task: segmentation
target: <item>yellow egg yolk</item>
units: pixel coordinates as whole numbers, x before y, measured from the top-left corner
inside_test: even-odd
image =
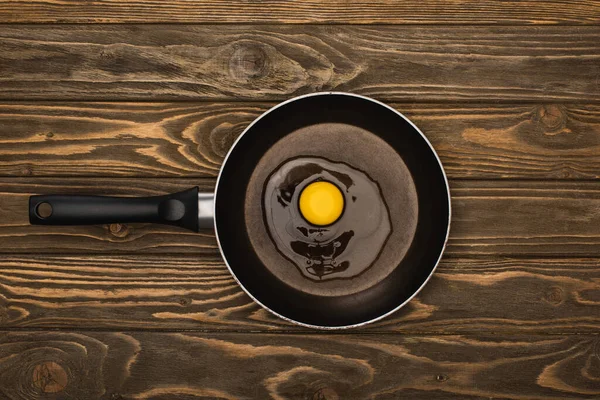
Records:
[[[322,181],[317,181],[306,186],[300,194],[299,205],[301,215],[310,223],[314,225],[321,226],[329,225],[338,220],[342,213],[344,208],[344,198],[342,193],[338,187],[330,182]]]

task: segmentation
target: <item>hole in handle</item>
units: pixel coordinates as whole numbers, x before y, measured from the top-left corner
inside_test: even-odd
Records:
[[[53,210],[52,206],[48,203],[44,202],[37,205],[35,210],[38,217],[44,219],[50,217],[52,214]]]

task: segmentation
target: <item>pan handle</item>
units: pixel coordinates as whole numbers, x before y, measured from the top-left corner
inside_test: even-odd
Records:
[[[177,226],[197,232],[201,228],[207,228],[212,226],[212,207],[208,213],[208,202],[212,206],[212,194],[199,194],[199,188],[195,187],[178,193],[161,196],[145,197],[115,197],[68,195],[41,195],[31,196],[29,200],[29,220],[32,225],[85,225],[136,222],[165,224]],[[199,206],[202,202],[203,215],[199,215]],[[200,201],[204,195],[204,202]]]

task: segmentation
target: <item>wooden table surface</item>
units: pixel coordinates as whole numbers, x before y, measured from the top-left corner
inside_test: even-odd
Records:
[[[0,399],[126,400],[131,399],[491,399],[599,399],[600,393],[600,2],[595,0],[483,0],[265,1],[193,0],[54,1],[0,0]],[[401,311],[372,326],[333,334],[293,326],[257,307],[237,286],[220,259],[213,233],[193,234],[175,228],[143,224],[53,228],[28,225],[27,200],[31,194],[74,192],[113,195],[157,195],[195,186],[212,191],[222,159],[238,134],[258,115],[281,100],[326,89],[368,95],[392,105],[416,122],[437,149],[450,179],[454,219],[448,248],[438,269],[426,288]]]

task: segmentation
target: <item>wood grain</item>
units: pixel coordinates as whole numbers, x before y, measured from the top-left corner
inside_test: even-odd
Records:
[[[548,27],[542,30],[536,27],[345,26],[144,25],[2,25],[0,29],[0,100],[44,99],[49,100],[169,100],[241,99],[262,100],[280,100],[305,93],[334,90],[355,92],[384,100],[421,101],[448,101],[471,100],[561,102],[579,100],[597,102],[600,78],[600,26],[578,27]]]
[[[68,399],[238,399],[242,398],[271,399],[385,399],[400,398],[423,399],[583,399],[597,399],[600,394],[599,378],[600,344],[597,336],[509,336],[503,335],[453,336],[324,335],[170,334],[129,332],[107,333],[17,332],[0,335],[0,380],[5,384],[0,389],[7,400],[55,398]]]
[[[560,256],[565,254],[597,256],[600,242],[600,183],[592,182],[466,181],[452,181],[451,186],[453,210],[452,226],[447,253],[454,255],[491,254],[550,255]],[[148,224],[139,224],[83,227],[79,226],[53,227],[28,225],[28,197],[32,194],[71,194],[75,193],[106,195],[155,195],[178,191],[197,185],[208,191],[213,190],[214,180],[186,179],[168,179],[100,178],[91,180],[83,178],[1,178],[0,183],[0,241],[6,244],[0,249],[0,253],[60,253],[83,254],[87,252],[117,254],[135,253],[188,254],[217,254],[216,241],[212,232],[197,234],[173,227]]]
[[[164,1],[0,0],[0,398],[10,400],[243,399],[523,399],[600,399],[600,257],[600,97],[600,4],[593,0],[371,1],[264,0],[257,2],[169,0]],[[27,199],[30,194],[71,193],[138,196],[162,194],[196,186],[212,192],[223,157],[235,139],[252,120],[282,99],[317,91],[348,91],[390,102],[423,130],[439,152],[452,183],[453,223],[446,255],[425,289],[400,311],[374,325],[341,334],[325,334],[289,324],[257,306],[233,280],[218,253],[214,232],[195,233],[149,224],[118,224],[83,227],[44,227],[28,225]]]
[[[23,103],[0,103],[0,176],[109,177],[165,177],[214,178],[227,152],[235,139],[253,120],[277,103],[230,102],[226,103],[147,103],[45,102]],[[446,105],[445,104],[392,104],[419,126],[436,148],[450,178],[469,179],[580,179],[600,178],[600,106],[589,104],[464,104]]]
[[[129,256],[3,255],[0,259],[0,328],[180,330],[225,331],[306,331],[270,314],[257,305],[238,287],[219,256],[210,257],[145,255]],[[519,259],[497,257],[445,258],[423,291],[400,311],[378,323],[360,330],[364,332],[423,334],[485,333],[490,332],[510,334],[549,333],[597,333],[600,328],[600,283],[597,278],[600,271],[600,259],[563,258]]]
[[[475,2],[462,0],[442,1],[438,0],[406,1],[381,0],[348,2],[341,0],[334,0],[325,3],[313,0],[295,0],[291,1],[273,0],[254,1],[241,3],[229,0],[217,0],[198,2],[187,0],[172,0],[157,2],[131,0],[121,1],[97,1],[71,0],[36,2],[21,0],[1,0],[0,5],[1,22],[68,23],[162,23],[166,22],[175,23],[332,23],[370,24],[374,23],[397,24],[549,24],[592,24],[600,22],[600,10],[596,1],[549,0],[503,1],[484,0]]]

